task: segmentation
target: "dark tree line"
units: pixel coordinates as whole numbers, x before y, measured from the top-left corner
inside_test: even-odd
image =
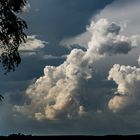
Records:
[[[0,0],[0,61],[2,64],[5,70],[5,73],[9,72],[12,70],[14,71],[16,66],[17,67],[20,64],[21,60],[18,50],[19,47],[22,42],[25,42],[27,36],[26,35],[23,30],[27,28],[27,24],[26,23],[23,19],[18,16],[18,13],[22,12],[22,8],[27,4],[26,0]]]

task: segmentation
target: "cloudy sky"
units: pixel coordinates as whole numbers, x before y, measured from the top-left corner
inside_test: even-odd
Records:
[[[96,0],[28,0],[29,4],[25,9],[22,15],[27,22],[29,27],[27,31],[28,37],[27,42],[21,45],[19,50],[22,58],[22,62],[15,72],[11,72],[5,75],[3,70],[0,71],[0,93],[5,97],[4,101],[0,103],[0,135],[7,135],[13,133],[19,133],[38,135],[76,134],[86,135],[87,134],[95,135],[116,134],[133,134],[140,133],[140,81],[140,19],[139,15],[140,9],[140,0],[106,0],[102,1]]]

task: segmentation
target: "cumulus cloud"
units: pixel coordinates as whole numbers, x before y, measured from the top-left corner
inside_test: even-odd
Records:
[[[51,66],[46,66],[44,70],[44,74],[42,77],[38,78],[36,82],[28,87],[26,93],[31,100],[31,104],[26,104],[23,106],[16,106],[16,110],[23,113],[32,118],[39,120],[46,119],[55,120],[65,118],[70,119],[79,117],[87,115],[86,107],[81,103],[81,99],[85,97],[86,93],[82,90],[83,84],[93,77],[94,73],[94,62],[97,62],[98,60],[107,56],[119,54],[126,54],[132,49],[138,46],[139,41],[139,36],[135,37],[129,37],[123,36],[119,34],[121,27],[115,23],[111,23],[106,19],[101,19],[96,22],[92,21],[91,25],[87,29],[91,35],[90,40],[87,45],[88,46],[86,50],[78,49],[73,49],[64,62],[64,63],[57,67]],[[116,99],[121,103],[120,99]]]
[[[26,92],[27,94],[31,99],[31,105],[18,108],[19,109],[25,113],[32,115],[38,120],[47,118],[52,120],[57,119],[61,117],[71,118],[75,116],[75,117],[80,115],[80,116],[85,114],[84,107],[80,105],[78,89],[82,83],[81,82],[83,77],[88,78],[88,71],[89,71],[87,67],[82,66],[82,62],[76,61],[78,55],[81,60],[82,56],[83,58],[84,52],[80,50],[73,50],[64,63],[58,67],[48,66],[44,69],[44,76],[39,78],[34,85],[32,85],[28,88]],[[84,68],[85,72],[81,69],[79,68]],[[85,75],[84,77],[82,76]],[[31,109],[32,111],[29,110]]]
[[[106,19],[102,19],[96,22],[92,22],[89,28],[88,29],[92,34],[91,39],[92,40],[88,42],[88,46],[87,55],[92,58],[93,54],[96,56],[97,59],[97,56],[102,57],[110,55],[122,54],[126,54],[134,48],[138,46],[140,42],[139,43],[140,37],[139,35],[132,36],[130,37],[124,36],[119,34],[121,29],[121,27],[115,23],[111,22],[113,23],[108,22]]]
[[[111,80],[113,80],[118,86],[114,96],[108,103],[109,109],[115,112],[123,109],[127,107],[132,104],[135,104],[140,98],[139,92],[140,80],[140,68],[135,67],[127,66],[122,65],[122,66],[118,64],[115,64],[111,70],[110,70],[108,79]]]

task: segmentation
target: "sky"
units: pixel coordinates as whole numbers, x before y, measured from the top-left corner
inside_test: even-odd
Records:
[[[26,43],[20,45],[20,53],[22,61],[19,67],[13,72],[4,75],[4,71],[1,67],[0,74],[0,93],[5,99],[0,104],[0,135],[8,135],[14,133],[20,133],[36,135],[66,135],[70,134],[85,135],[97,135],[120,134],[135,134],[140,133],[140,97],[139,93],[140,83],[140,27],[139,29],[140,21],[139,13],[140,11],[140,0],[103,0],[105,1],[94,0],[28,0],[28,4],[21,16],[27,21],[28,27],[26,31],[28,37]]]

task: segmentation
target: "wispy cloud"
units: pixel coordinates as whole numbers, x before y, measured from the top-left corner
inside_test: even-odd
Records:
[[[41,49],[45,48],[45,47],[47,44],[47,42],[37,39],[37,36],[33,35],[32,36],[28,36],[26,42],[27,43],[22,43],[19,48],[19,53],[20,51],[23,56],[27,56],[36,55],[37,53],[37,52],[41,51]]]

